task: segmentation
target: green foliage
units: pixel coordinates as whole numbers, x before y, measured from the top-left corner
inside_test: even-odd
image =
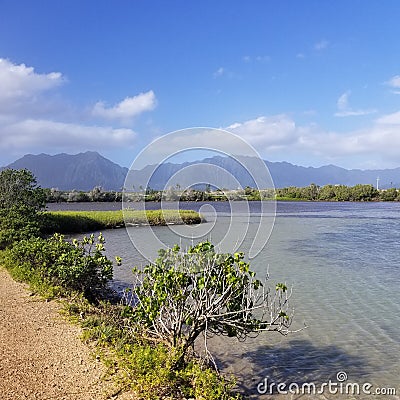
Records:
[[[400,199],[400,195],[397,189],[393,188],[391,188],[380,192],[380,199],[383,201],[399,201]]]
[[[55,188],[45,189],[47,203],[72,202],[120,202],[122,199],[122,193],[113,191],[104,191],[101,187],[97,186],[88,192],[74,190],[70,191],[62,191]]]
[[[194,341],[200,333],[235,336],[244,340],[249,333],[257,333],[263,330],[282,330],[290,325],[290,317],[286,311],[288,287],[281,282],[275,285],[275,297],[271,300],[268,296],[264,284],[256,278],[248,263],[244,261],[244,254],[239,252],[232,254],[218,254],[210,242],[203,242],[189,248],[185,253],[177,245],[170,249],[159,251],[159,257],[141,270],[135,269],[136,282],[132,290],[126,292],[126,302],[116,305],[101,303],[95,306],[69,307],[70,312],[78,315],[85,332],[85,339],[95,341],[98,349],[106,349],[99,353],[124,388],[129,388],[137,399],[166,399],[189,398],[201,400],[232,400],[242,398],[232,392],[236,382],[224,378],[210,366],[209,360],[200,359],[193,350]],[[263,318],[264,310],[268,316],[269,321]],[[261,291],[261,296],[254,295]]]
[[[56,212],[47,212],[43,214],[41,231],[46,234],[59,233],[79,233],[95,231],[97,230],[106,229],[106,225],[100,218],[98,214],[102,215],[104,213],[115,213],[112,211],[101,212],[83,211],[58,211]],[[119,217],[122,212],[117,212]]]
[[[47,233],[79,233],[105,229],[109,229],[122,227],[126,225],[155,225],[178,224],[196,224],[201,222],[202,218],[199,213],[191,210],[127,210],[123,211],[119,210],[117,211],[67,211],[47,212],[43,214],[42,223],[42,232]]]
[[[131,378],[131,382],[135,382],[132,387],[138,399],[167,399],[188,398],[214,400],[229,400],[237,399],[240,397],[231,393],[235,383],[229,381],[203,365],[197,360],[193,360],[180,370],[171,369],[171,366],[175,364],[177,355],[164,345],[160,344],[154,346],[148,345],[136,345],[131,348],[129,356],[124,354],[121,365]]]
[[[320,187],[312,183],[312,184],[306,187],[291,187],[276,189],[276,199],[279,200],[283,199],[288,200],[324,201],[368,201],[385,200],[385,197],[371,185],[363,185],[359,184],[352,187],[341,185],[327,185]]]
[[[44,286],[58,288],[63,291],[79,291],[90,297],[105,289],[108,282],[112,279],[113,269],[112,263],[104,254],[104,237],[100,234],[97,239],[93,235],[86,237],[81,241],[75,239],[72,243],[65,241],[62,235],[56,234],[49,239],[35,238],[22,240],[6,251],[3,256],[6,267],[18,278],[32,283],[38,288],[38,282],[42,282]]]
[[[0,249],[10,246],[15,242],[25,238],[33,237],[38,235],[40,231],[39,226],[40,215],[39,212],[45,205],[45,193],[37,184],[36,180],[30,171],[26,170],[17,170],[7,169],[0,172]]]
[[[221,400],[233,400],[241,397],[232,393],[234,382],[223,377],[203,363],[200,359],[192,357],[188,363],[178,370],[174,368],[181,352],[176,349],[170,348],[162,343],[156,343],[149,341],[136,333],[135,327],[127,312],[127,308],[121,305],[102,302],[95,306],[84,302],[77,304],[67,304],[67,310],[75,321],[79,321],[83,327],[84,333],[83,337],[85,341],[95,341],[98,353],[121,386],[133,392],[136,399],[177,399],[183,398]]]
[[[260,201],[261,199],[261,195],[259,190],[248,186],[245,189],[245,195],[248,201]]]
[[[31,172],[25,169],[21,170],[6,169],[0,172],[0,209],[24,208],[37,212],[45,206],[45,194],[43,190],[37,186],[37,181]]]
[[[142,270],[135,268],[136,281],[132,290],[134,301],[131,317],[143,335],[156,341],[161,340],[172,348],[181,350],[179,361],[184,366],[184,358],[189,348],[193,346],[196,339],[200,334],[213,335],[225,335],[244,340],[251,333],[255,333],[265,330],[278,330],[283,333],[290,324],[290,319],[285,311],[287,306],[287,288],[282,284],[278,287],[274,301],[270,303],[269,294],[262,282],[255,278],[255,273],[251,271],[248,263],[244,261],[244,254],[239,252],[232,254],[217,254],[211,242],[204,242],[192,247],[186,252],[181,252],[179,246],[159,252],[159,256],[154,263],[145,266]]]

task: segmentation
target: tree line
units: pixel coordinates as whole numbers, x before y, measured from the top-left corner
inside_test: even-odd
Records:
[[[392,188],[385,190],[378,190],[371,185],[362,184],[358,184],[354,186],[338,185],[326,185],[321,187],[315,184],[312,184],[306,187],[287,187],[279,189],[276,189],[276,198],[284,200],[296,200],[319,201],[400,201],[400,193],[398,189]]]
[[[202,190],[190,188],[183,190],[171,187],[164,190],[156,190],[149,187],[140,191],[125,192],[111,191],[106,191],[99,186],[94,187],[91,191],[61,191],[57,189],[44,189],[47,203],[60,202],[97,202],[148,201],[158,202],[163,201],[226,201],[230,200],[237,201],[244,200],[251,201],[270,200],[307,201],[400,201],[400,191],[396,188],[378,190],[371,185],[359,184],[354,186],[338,185],[329,185],[319,186],[313,183],[305,187],[297,187],[293,186],[274,189],[258,189],[247,186],[243,189],[229,190],[230,189]]]

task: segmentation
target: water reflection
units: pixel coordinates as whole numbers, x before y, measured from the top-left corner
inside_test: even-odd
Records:
[[[265,345],[257,346],[252,350],[245,353],[237,359],[235,369],[241,369],[239,386],[242,391],[254,398],[258,398],[257,385],[267,377],[269,382],[290,384],[294,383],[300,386],[305,383],[313,383],[317,386],[329,381],[336,382],[337,373],[343,371],[347,373],[349,381],[363,383],[367,381],[369,362],[364,356],[350,354],[334,344],[319,346],[308,340],[295,339],[286,342],[285,345]],[[225,370],[232,369],[232,362],[225,353],[218,360],[218,366]],[[240,363],[253,366],[251,369],[240,367]],[[274,393],[276,394],[276,387]]]

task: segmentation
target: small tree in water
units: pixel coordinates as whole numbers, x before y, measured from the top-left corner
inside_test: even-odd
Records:
[[[152,263],[145,266],[142,270],[134,268],[135,282],[132,292],[133,309],[131,315],[142,335],[156,342],[161,342],[178,352],[176,368],[181,367],[184,363],[188,349],[192,348],[197,338],[203,333],[206,353],[213,360],[207,348],[207,338],[213,335],[224,335],[244,340],[250,335],[256,335],[263,331],[275,331],[288,335],[293,315],[289,311],[289,302],[290,294],[285,284],[280,283],[272,290],[266,287],[267,276],[263,282],[255,278],[255,273],[251,271],[249,263],[245,262],[243,253],[225,254],[217,254],[211,242],[204,242],[190,248],[187,252],[182,252],[178,246],[171,249],[159,251],[159,257]]]

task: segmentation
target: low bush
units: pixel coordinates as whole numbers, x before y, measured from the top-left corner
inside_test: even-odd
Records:
[[[161,341],[173,349],[179,349],[180,355],[177,359],[177,369],[184,365],[187,352],[193,347],[197,338],[201,335],[208,337],[219,335],[234,337],[244,341],[249,335],[256,335],[264,331],[275,331],[285,335],[288,334],[292,319],[289,306],[290,295],[285,284],[279,283],[275,285],[275,290],[269,288],[267,284],[268,276],[262,281],[255,278],[255,272],[251,271],[249,263],[245,262],[243,253],[226,254],[216,252],[214,246],[208,241],[191,247],[186,251],[182,251],[177,245],[170,249],[160,249],[158,259],[142,268],[134,268],[134,283],[132,289],[132,299],[131,318],[136,324],[139,333],[156,342]],[[204,344],[206,353],[214,360]]]
[[[237,394],[233,392],[235,381],[223,377],[202,360],[192,355],[191,359],[180,369],[174,368],[180,353],[177,349],[172,349],[164,344],[151,342],[137,333],[126,306],[107,303],[103,302],[95,306],[82,302],[78,305],[67,304],[69,313],[73,315],[75,321],[79,321],[84,330],[83,339],[88,342],[95,342],[100,357],[109,368],[109,373],[113,375],[123,390],[133,391],[136,400],[168,399],[231,400],[242,398]]]
[[[87,297],[92,297],[106,288],[113,275],[113,266],[111,261],[104,256],[104,237],[100,234],[97,239],[92,235],[88,237],[84,237],[82,241],[75,240],[71,243],[66,241],[62,235],[56,234],[49,239],[35,238],[21,240],[11,248],[3,252],[2,260],[5,265],[17,279],[26,281],[37,286],[59,288],[61,292],[76,291],[81,292]]]

